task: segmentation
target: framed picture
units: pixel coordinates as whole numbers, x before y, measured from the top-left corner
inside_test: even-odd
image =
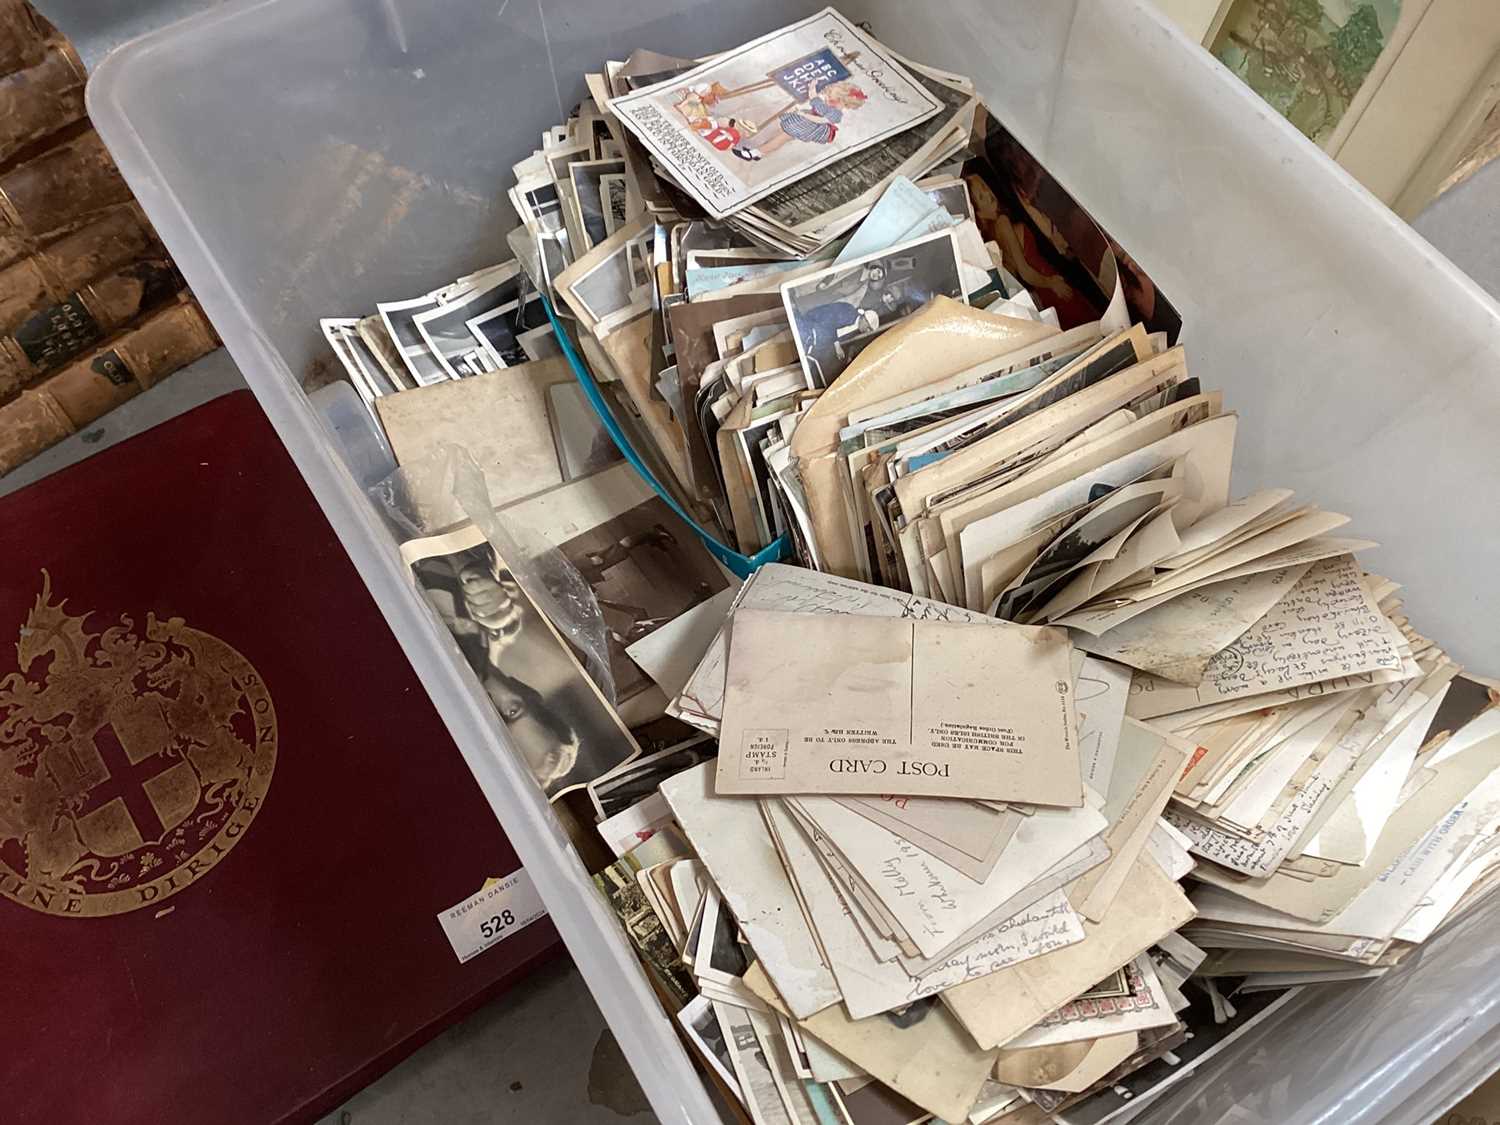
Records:
[[[1500,6],[1463,0],[1158,0],[1163,10],[1188,34],[1394,210],[1408,220],[1421,211],[1467,159],[1470,172],[1484,156],[1487,123],[1500,97]]]

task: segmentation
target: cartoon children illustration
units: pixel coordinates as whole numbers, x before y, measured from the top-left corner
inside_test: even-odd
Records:
[[[815,80],[808,83],[805,102],[788,108],[775,119],[773,128],[770,122],[730,150],[734,155],[745,161],[758,161],[793,139],[813,144],[826,145],[833,141],[845,112],[859,108],[867,99],[867,95],[849,80],[838,81],[820,89],[819,83]]]

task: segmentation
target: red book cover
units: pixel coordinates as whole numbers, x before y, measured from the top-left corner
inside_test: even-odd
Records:
[[[5,976],[0,1052],[6,1122],[271,1122],[312,1120],[559,948],[545,917],[461,965],[436,917],[520,864],[369,594],[250,393],[223,397],[1,500],[0,613],[0,918]]]

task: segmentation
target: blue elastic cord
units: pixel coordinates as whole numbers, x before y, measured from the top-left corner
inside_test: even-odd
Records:
[[[592,375],[573,347],[571,340],[559,321],[549,300],[543,295],[543,305],[561,349],[580,384],[586,397],[612,439],[626,459],[659,496],[685,521],[719,560],[740,578],[746,578],[762,565],[784,558],[790,549],[790,537],[784,534],[756,554],[748,556],[732,550],[715,539],[696,522],[661,485],[639,455],[613,415]]]

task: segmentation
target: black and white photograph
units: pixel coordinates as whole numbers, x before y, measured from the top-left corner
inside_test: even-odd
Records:
[[[783,284],[781,293],[802,361],[812,387],[827,387],[876,336],[912,314],[939,295],[965,300],[957,245],[950,231],[942,231]]]
[[[486,541],[452,550],[453,541],[473,543],[473,534],[457,533],[427,541],[434,554],[413,562],[413,571],[425,597],[449,629],[503,721],[519,755],[550,800],[599,777],[629,760],[638,748],[556,632],[548,624]]]
[[[552,179],[558,184],[569,183],[568,167],[572,162],[592,160],[593,156],[592,145],[586,141],[577,141],[545,150],[544,159]]]
[[[465,321],[464,325],[471,346],[476,345],[484,351],[495,367],[510,367],[538,358],[527,350],[521,338],[525,333],[550,328],[540,298],[534,293],[522,300],[515,297],[513,287],[510,299]]]
[[[606,121],[594,108],[584,112],[579,118],[579,128],[580,136],[589,139],[593,159],[605,159],[605,146],[614,143],[612,134]]]
[[[547,389],[547,411],[558,456],[560,469],[564,481],[576,480],[593,474],[622,459],[622,455],[578,383],[556,383]]]
[[[591,327],[613,328],[621,316],[636,310],[644,311],[645,303],[635,297],[636,291],[649,282],[649,268],[644,248],[637,239],[622,242],[589,266],[574,279],[564,283],[581,306],[581,310],[593,323]]]
[[[434,294],[402,301],[378,303],[377,309],[408,370],[418,386],[426,386],[441,382],[453,377],[437,359],[422,336],[416,324],[416,317],[437,308],[440,303]]]
[[[698,995],[678,1013],[677,1018],[687,1035],[700,1050],[705,1061],[714,1067],[717,1074],[736,1097],[743,1098],[733,1067],[733,1061],[713,1003],[706,996]]]
[[[763,441],[768,435],[779,434],[779,421],[793,412],[789,405],[784,409],[779,409],[735,432],[735,438],[745,464],[749,469],[753,486],[752,495],[756,505],[756,518],[765,542],[769,543],[779,535],[784,526],[775,489],[771,482],[771,474],[762,446]]]
[[[358,333],[358,318],[324,318],[319,322],[324,335],[349,376],[350,382],[367,404],[373,404],[374,399],[395,392],[396,388],[379,364],[371,350]]]
[[[625,174],[604,173],[599,178],[600,191],[606,236],[611,235],[627,222],[628,206],[628,192]]]
[[[517,188],[517,195],[523,207],[521,218],[540,233],[546,234],[559,232],[564,228],[561,203],[555,183],[539,177]]]
[[[967,186],[962,179],[955,177],[925,180],[917,185],[936,203],[960,222],[974,219],[972,204]]]
[[[516,265],[509,269],[495,272],[487,277],[483,285],[450,302],[420,314],[414,318],[415,325],[426,346],[451,377],[460,378],[495,369],[495,364],[483,346],[484,342],[468,328],[471,321],[488,313],[509,309],[510,317],[496,318],[503,321],[514,319],[516,310],[526,308],[519,302],[530,286],[526,276]],[[525,357],[511,334],[510,341],[517,357],[513,362],[525,362]],[[539,302],[535,302],[538,315],[545,321]]]
[[[738,984],[750,965],[744,951],[738,940],[738,929],[732,915],[715,887],[709,886],[706,892],[702,927],[694,957],[693,972],[698,977],[726,985]]]
[[[625,165],[621,160],[592,160],[575,162],[567,166],[577,204],[586,250],[604,241],[611,233],[606,222],[606,204],[603,197],[602,178],[607,175],[624,177]]]
[[[699,734],[662,750],[637,759],[591,786],[591,790],[600,809],[602,819],[639,802],[654,793],[662,781],[717,755],[717,741],[707,734]],[[638,742],[642,736],[637,732]]]
[[[765,1051],[756,1032],[750,1012],[745,1008],[715,1000],[714,1005],[719,1017],[739,1082],[742,1099],[757,1125],[771,1125],[790,1120]]]

